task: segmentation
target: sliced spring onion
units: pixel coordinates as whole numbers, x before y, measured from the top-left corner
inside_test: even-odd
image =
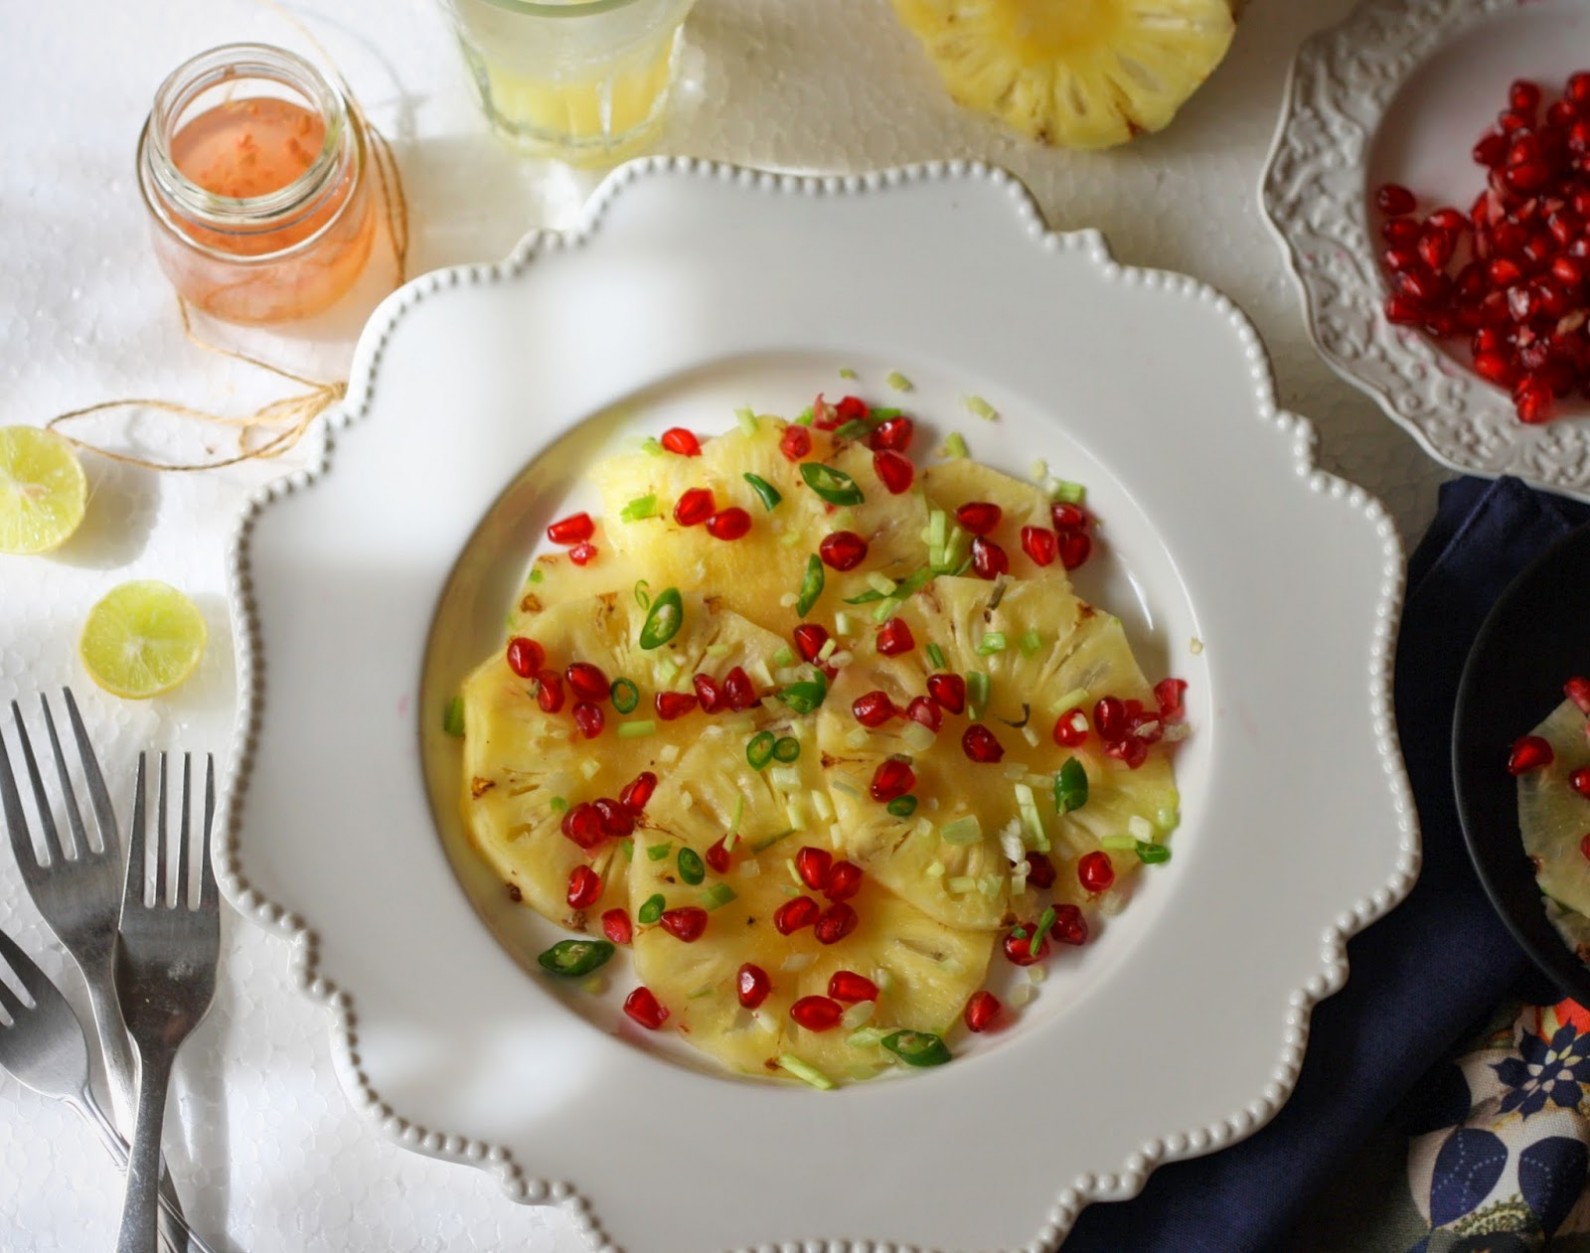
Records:
[[[615,953],[615,946],[611,942],[585,939],[571,939],[558,942],[538,956],[538,964],[550,973],[563,978],[579,978],[590,974],[608,962]]]
[[[821,1071],[791,1054],[786,1053],[779,1056],[778,1065],[794,1077],[821,1091],[832,1091],[839,1085]]]
[[[864,493],[849,474],[821,462],[807,461],[800,464],[800,472],[804,481],[826,503],[838,506],[858,505],[864,502]]]
[[[833,432],[836,438],[846,440],[857,440],[867,435],[872,429],[871,423],[862,419],[853,419],[842,424]]]
[[[775,747],[776,738],[771,731],[764,730],[752,737],[745,750],[746,759],[753,769],[762,770],[772,759]]]
[[[947,435],[943,448],[943,455],[948,459],[968,458],[969,452],[964,439],[959,432],[952,432]]]
[[[941,1065],[950,1061],[952,1056],[948,1048],[939,1036],[926,1032],[903,1030],[888,1035],[881,1041],[882,1045],[908,1065],[915,1067],[928,1067]]]
[[[1109,851],[1136,851],[1138,841],[1133,836],[1122,834],[1115,834],[1102,837],[1099,842],[1101,847]]]
[[[1035,943],[1040,943],[1047,935],[1056,922],[1057,916],[1056,911],[1053,906],[1049,906],[1040,917],[1033,933]]]
[[[702,906],[709,911],[714,910],[736,899],[737,895],[727,883],[718,882],[709,886],[703,893],[701,897]]]
[[[877,602],[885,599],[885,594],[875,589],[870,589],[851,598],[845,598],[844,603],[850,605],[863,605]]]
[[[928,656],[936,671],[947,671],[947,661],[938,643],[930,643],[927,648]]]
[[[844,379],[853,380],[858,377],[855,370],[849,367],[841,367],[838,372],[840,377]]]
[[[648,846],[646,851],[649,860],[658,861],[666,859],[672,850],[671,842]]]
[[[643,738],[655,734],[657,728],[654,720],[647,719],[620,723],[617,729],[617,734],[619,739]]]
[[[819,663],[828,661],[838,651],[836,639],[830,637],[822,646],[819,650],[817,659]]]
[[[631,523],[656,516],[658,503],[655,494],[648,494],[631,500],[622,508],[620,515],[622,522]]]
[[[904,392],[913,391],[913,384],[909,378],[897,370],[893,370],[885,378],[885,383],[893,390]]]
[[[986,421],[995,421],[999,416],[998,411],[979,395],[970,395],[963,398],[963,403],[969,412]]]
[[[563,796],[553,796],[549,803],[549,807],[553,813],[562,813],[567,811],[569,807],[569,803]]]
[[[686,884],[694,886],[703,882],[705,877],[705,866],[699,854],[689,847],[681,847],[677,857],[677,867],[680,879]]]
[[[768,777],[774,788],[780,792],[791,793],[801,790],[802,786],[802,779],[799,771],[787,765],[775,765],[768,771]],[[775,744],[775,754],[778,749]]]
[[[1171,856],[1171,849],[1167,846],[1141,840],[1137,842],[1135,850],[1141,862],[1145,864],[1157,864],[1167,862]]]
[[[644,578],[637,581],[634,588],[634,596],[637,603],[643,610],[649,608],[651,601],[649,590],[649,582]]]
[[[683,618],[682,596],[677,588],[669,587],[658,593],[651,605],[639,637],[640,648],[648,650],[655,649],[672,640],[682,626]]]
[[[737,409],[735,414],[737,422],[743,432],[748,435],[755,435],[760,427],[753,410],[747,406]]]
[[[973,671],[966,675],[968,709],[970,716],[974,719],[980,718],[986,710],[990,696],[990,681],[988,673]]]
[[[1037,630],[1029,630],[1018,639],[1018,646],[1023,656],[1030,657],[1037,653],[1043,644],[1041,638]]]
[[[462,737],[465,731],[464,706],[462,698],[454,695],[449,701],[444,710],[443,719],[443,729],[445,734],[456,737]]]
[[[872,613],[872,622],[881,624],[893,616],[903,603],[901,599],[893,596],[880,602]]]
[[[1077,758],[1069,757],[1054,778],[1054,803],[1056,812],[1060,814],[1070,813],[1084,806],[1089,799],[1089,781],[1085,768]]]
[[[773,655],[772,662],[774,666],[781,669],[793,666],[795,662],[795,655],[787,645],[782,647]]]
[[[756,493],[767,511],[772,511],[782,502],[782,495],[773,485],[760,476],[753,473],[748,472],[743,475],[745,480]]]
[[[533,568],[528,577],[527,582],[531,584],[538,584],[543,581],[544,573],[540,568]]]
[[[918,803],[917,798],[913,795],[906,794],[895,798],[887,804],[887,812],[892,816],[903,819],[911,817],[915,813]]]
[[[796,832],[793,827],[785,830],[764,838],[752,844],[752,850],[759,855]]]
[[[737,794],[728,830],[725,837],[725,849],[731,851],[738,839],[740,826],[743,819],[745,807],[745,799],[743,794]]]
[[[641,449],[649,455],[656,456],[664,455],[666,451],[655,437],[647,436],[641,443]]]
[[[879,1046],[887,1033],[880,1029],[871,1027],[864,1027],[846,1036],[846,1043],[855,1048],[870,1048]]]
[[[1060,480],[1055,482],[1050,488],[1050,495],[1053,500],[1076,504],[1082,504],[1086,498],[1086,487],[1079,483]]]
[[[801,747],[798,741],[792,737],[785,736],[778,739],[773,747],[772,754],[774,759],[781,763],[791,763],[797,760],[801,754]]]
[[[639,701],[639,691],[636,685],[629,679],[621,677],[612,682],[610,689],[610,697],[615,708],[619,713],[626,714],[633,712]]]
[[[796,604],[797,614],[804,618],[820,597],[825,585],[824,567],[820,557],[813,552],[808,558],[802,584]]]
[[[665,898],[659,893],[648,898],[640,907],[637,912],[637,920],[644,925],[654,925],[660,918],[666,906]]]
[[[883,595],[889,595],[895,592],[897,585],[896,581],[876,571],[867,572],[866,579],[869,587]]]
[[[1139,841],[1152,842],[1155,832],[1154,825],[1145,818],[1134,814],[1128,817],[1127,832]]]
[[[1003,632],[986,632],[979,641],[976,650],[977,654],[984,656],[995,654],[1005,650],[1007,646],[1006,637]]]
[[[981,838],[981,829],[979,819],[974,815],[967,815],[947,823],[939,829],[940,838],[947,844],[958,846],[965,846],[977,843]]]
[[[827,680],[819,670],[812,679],[791,684],[778,693],[778,699],[799,714],[810,714],[822,705],[827,695]]]

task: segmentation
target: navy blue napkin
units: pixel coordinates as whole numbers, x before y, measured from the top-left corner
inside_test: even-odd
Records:
[[[1465,658],[1490,606],[1526,564],[1590,517],[1590,508],[1532,491],[1514,479],[1462,479],[1443,486],[1438,515],[1409,563],[1409,587],[1397,650],[1395,696],[1398,727],[1422,826],[1424,857],[1420,880],[1406,902],[1348,944],[1351,972],[1344,990],[1316,1008],[1301,1076],[1289,1102],[1270,1124],[1244,1142],[1215,1155],[1156,1170],[1141,1195],[1130,1202],[1089,1206],[1064,1245],[1065,1253],[1241,1253],[1277,1249],[1301,1209],[1385,1120],[1425,1072],[1509,992],[1528,962],[1494,914],[1466,856],[1450,780],[1450,743],[1456,694]]]

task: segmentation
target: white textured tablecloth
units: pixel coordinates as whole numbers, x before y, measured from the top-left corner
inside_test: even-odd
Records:
[[[1091,156],[1042,151],[951,105],[912,38],[895,24],[885,0],[702,0],[690,22],[684,86],[660,149],[782,169],[845,172],[942,157],[975,156],[1008,166],[1031,186],[1055,227],[1101,227],[1122,261],[1188,272],[1225,290],[1254,318],[1274,360],[1282,403],[1317,423],[1322,464],[1380,494],[1411,540],[1430,518],[1440,472],[1376,408],[1326,370],[1308,342],[1297,292],[1258,209],[1257,188],[1293,52],[1305,34],[1346,14],[1349,0],[1252,0],[1230,57],[1168,132],[1120,152]],[[151,257],[133,167],[134,142],[156,85],[181,59],[212,45],[246,38],[304,48],[301,36],[258,0],[49,3],[0,2],[0,425],[39,422],[66,409],[121,395],[162,396],[240,413],[279,393],[265,378],[196,350],[182,339],[172,298]],[[345,1102],[331,1063],[327,1019],[292,988],[286,944],[229,915],[217,1004],[181,1056],[167,1149],[195,1222],[222,1250],[575,1250],[582,1247],[557,1211],[512,1205],[485,1174],[412,1155],[387,1142]],[[0,557],[0,699],[73,683],[124,801],[133,755],[143,745],[227,749],[235,705],[233,643],[224,597],[224,556],[232,517],[246,493],[281,465],[162,477],[90,458],[91,506],[83,531],[51,558]],[[517,157],[485,134],[439,11],[425,0],[346,0],[292,10],[317,33],[396,148],[406,176],[413,228],[411,272],[501,257],[528,228],[568,222],[595,176]],[[0,1251],[78,1252],[112,1246],[120,1202],[119,1178],[91,1135],[65,1107],[44,1101],[0,1073]],[[171,697],[141,706],[102,695],[79,670],[74,641],[86,609],[111,586],[131,577],[161,577],[193,593],[209,622],[212,642],[198,676]],[[247,336],[258,351],[341,376],[359,319],[345,310],[285,337]],[[0,855],[0,919],[83,1006],[78,981],[39,923],[8,855]],[[95,428],[105,439],[148,452],[192,450],[163,420],[116,416]]]

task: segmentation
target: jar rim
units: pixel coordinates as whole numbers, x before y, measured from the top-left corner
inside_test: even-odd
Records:
[[[258,43],[234,43],[214,47],[187,60],[170,73],[158,88],[139,142],[139,167],[161,192],[187,216],[218,230],[272,227],[312,202],[339,173],[349,128],[347,107],[340,92],[306,59],[286,49]],[[174,162],[169,148],[176,122],[200,94],[228,81],[272,80],[298,93],[321,117],[325,127],[320,150],[307,168],[294,181],[261,196],[235,197],[215,193],[189,178]]]

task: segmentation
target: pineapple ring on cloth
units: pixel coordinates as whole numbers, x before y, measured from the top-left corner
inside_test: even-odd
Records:
[[[1235,32],[1232,0],[893,0],[897,15],[925,46],[952,97],[961,104],[996,115],[1012,127],[1044,143],[1087,149],[1113,146],[1164,127],[1223,59]]]
[[[1571,774],[1590,765],[1590,745],[1586,739],[1587,717],[1572,700],[1566,700],[1531,733],[1547,740],[1555,757],[1546,767],[1529,771],[1518,776],[1519,820],[1524,850],[1534,864],[1538,885],[1549,900],[1572,912],[1564,914],[1548,909],[1548,915],[1570,945],[1579,951],[1586,940],[1586,915],[1590,915],[1590,880],[1581,843],[1588,828],[1586,799],[1569,783]]]
[[[613,548],[657,586],[701,587],[722,597],[723,606],[786,638],[800,621],[817,622],[830,629],[844,599],[867,591],[869,573],[900,581],[926,562],[926,509],[919,489],[893,496],[875,474],[870,449],[823,432],[763,416],[752,431],[741,428],[702,441],[699,456],[642,452],[613,456],[594,470]],[[848,572],[823,568],[823,591],[802,618],[796,607],[812,558],[826,535],[847,530],[860,535],[869,545],[865,560]],[[715,539],[705,519],[681,526],[674,511],[687,492],[710,491],[713,511],[741,508],[750,518],[750,530],[736,540]],[[862,497],[860,504],[831,506],[804,480],[801,465],[832,468],[845,477],[834,484],[843,491],[847,480]],[[810,452],[793,462],[780,449],[786,431],[797,429],[810,438]],[[650,497],[654,513],[624,522],[626,507]],[[779,496],[771,510],[747,475],[753,475]]]
[[[676,634],[659,648],[644,649],[639,639],[648,615],[629,595],[611,593],[554,606],[522,623],[558,681],[562,704],[549,713],[538,700],[538,679],[516,675],[502,650],[480,665],[464,684],[463,815],[477,849],[526,903],[551,920],[574,931],[586,930],[588,918],[627,899],[619,834],[592,840],[588,849],[563,832],[572,809],[601,800],[614,801],[642,771],[664,774],[659,758],[669,740],[665,735],[622,736],[622,723],[652,721],[659,730],[669,725],[657,719],[653,698],[658,691],[691,691],[691,676],[702,672],[718,680],[734,667],[759,668],[781,642],[709,598],[682,596],[682,620]],[[623,677],[636,685],[639,699],[631,715],[621,715],[609,699],[591,702],[601,711],[605,725],[599,741],[586,739],[573,717],[580,698],[565,675],[572,662],[595,665],[609,683]],[[571,874],[584,864],[603,879],[598,902],[578,909],[568,904]]]
[[[880,1042],[883,1032],[905,1029],[946,1034],[986,975],[993,937],[945,927],[864,875],[854,895],[835,903],[797,878],[794,862],[804,847],[833,857],[820,757],[814,747],[810,718],[764,722],[770,731],[802,742],[798,761],[755,769],[745,760],[745,738],[714,722],[668,772],[648,808],[631,871],[631,915],[638,919],[644,903],[660,894],[668,909],[707,909],[706,926],[688,943],[662,925],[637,925],[634,941],[636,974],[670,1012],[670,1019],[690,1042],[742,1074],[783,1075],[777,1059],[789,1053],[833,1078],[865,1078],[892,1060]],[[880,990],[871,1012],[841,1000],[851,1019],[818,1032],[793,1022],[789,1008],[802,997],[828,997],[832,977],[844,970],[862,976]],[[773,924],[776,911],[804,896],[816,910],[854,910],[854,930],[826,944],[810,922],[786,936]],[[772,986],[756,1009],[744,1009],[738,995],[739,972],[748,963],[761,969]],[[691,886],[681,878],[679,852],[687,848],[709,865],[703,883]],[[715,871],[708,856],[739,818],[726,869]],[[861,1019],[869,1030],[854,1038]]]
[[[1158,840],[1178,823],[1178,799],[1165,747],[1153,744],[1136,770],[1110,757],[1095,730],[1076,748],[1059,747],[1052,734],[1059,715],[1108,695],[1154,707],[1154,695],[1133,657],[1118,620],[1082,602],[1056,577],[1011,582],[941,576],[910,599],[898,614],[911,631],[915,647],[893,656],[867,654],[842,671],[821,712],[818,732],[846,855],[931,917],[953,926],[992,929],[1032,915],[1035,900],[1025,885],[1026,851],[1047,851],[1061,866],[1054,898],[1082,902],[1088,895],[1064,865],[1098,848],[1111,835]],[[881,690],[897,711],[929,693],[928,678],[938,673],[961,677],[967,688],[964,712],[943,709],[939,732],[899,715],[872,730],[853,713],[856,699]],[[899,816],[870,794],[878,770],[893,756],[910,762],[918,804],[912,813]],[[1055,777],[1070,757],[1080,762],[1090,782],[1087,804],[1067,814],[1056,813]],[[1140,862],[1136,852],[1112,852],[1116,883],[1123,883]],[[968,735],[997,744],[998,760],[973,760]],[[928,646],[941,649],[946,669],[935,667]],[[1004,636],[1000,650],[987,652],[988,636]],[[977,708],[982,679],[987,676],[986,708]]]

